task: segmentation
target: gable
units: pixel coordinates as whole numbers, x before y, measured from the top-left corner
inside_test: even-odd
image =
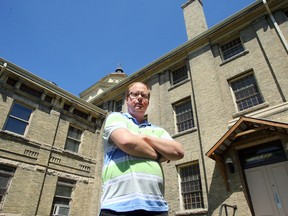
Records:
[[[288,125],[287,123],[279,122],[263,119],[254,118],[250,117],[240,117],[240,119],[221,137],[216,143],[206,154],[210,159],[216,160],[216,156],[221,156],[232,146],[236,139],[242,136],[251,134],[255,133],[259,131],[267,130],[272,131],[276,131],[280,133],[288,133]]]

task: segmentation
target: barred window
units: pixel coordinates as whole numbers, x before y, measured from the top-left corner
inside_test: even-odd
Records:
[[[69,126],[68,135],[66,140],[65,149],[66,149],[70,151],[78,153],[79,147],[81,142],[82,130],[76,128],[71,126]]]
[[[122,99],[121,99],[117,101],[115,101],[115,111],[117,112],[121,112],[122,110]]]
[[[234,93],[237,106],[239,111],[241,111],[263,103],[264,101],[258,89],[258,87],[255,78],[253,74],[249,75],[241,78],[234,81],[231,81],[231,87]]]
[[[242,39],[238,38],[234,40],[221,46],[221,50],[223,59],[224,60],[228,59],[244,51],[245,50],[241,40]]]
[[[56,191],[53,202],[52,211],[52,216],[67,216],[69,215],[70,207],[70,202],[72,199],[72,192],[75,186],[75,181],[63,180],[62,179],[58,181]]]
[[[174,105],[176,106],[175,107],[176,119],[177,128],[178,132],[184,131],[194,127],[194,121],[192,109],[191,100],[186,100]]]
[[[173,71],[172,72],[172,85],[174,85],[181,82],[182,81],[188,79],[188,74],[186,65]]]
[[[183,208],[186,210],[191,209],[204,208],[203,196],[201,182],[199,164],[198,162],[196,163],[190,164],[187,166],[179,167],[180,178],[181,184],[181,191]]]
[[[15,171],[15,169],[11,167],[3,166],[5,165],[0,165],[0,207],[1,207],[3,203],[5,198],[8,191],[9,186],[10,184]]]
[[[14,103],[9,114],[8,118],[4,127],[4,130],[10,131],[21,135],[25,135],[24,134],[29,123],[29,121],[32,111],[33,110],[17,103]]]

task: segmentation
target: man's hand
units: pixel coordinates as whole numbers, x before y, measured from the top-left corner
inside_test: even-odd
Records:
[[[183,158],[184,156],[184,150],[181,144],[178,142],[172,139],[166,139],[155,137],[144,135],[143,136],[144,141],[148,144],[156,151],[163,156],[164,160],[164,161],[169,160],[178,160]]]

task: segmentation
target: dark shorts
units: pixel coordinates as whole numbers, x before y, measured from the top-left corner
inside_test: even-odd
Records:
[[[100,216],[168,216],[168,213],[166,212],[149,211],[139,210],[128,212],[117,212],[110,210],[104,210],[106,209],[102,210],[101,211],[99,215]]]

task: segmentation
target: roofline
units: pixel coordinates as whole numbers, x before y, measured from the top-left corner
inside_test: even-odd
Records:
[[[124,77],[124,79],[128,76],[124,73],[118,73],[112,72],[114,73],[111,73],[102,78],[95,83],[93,84],[89,87],[83,91],[79,93],[80,98],[82,96],[80,95],[86,94],[94,90],[94,87],[98,84],[102,82],[106,79],[107,79],[112,76],[115,76]]]
[[[113,86],[93,99],[91,103],[97,102],[106,95],[108,95],[112,92],[119,88],[124,86],[131,82],[131,80],[134,80],[144,75],[150,69],[155,67],[165,61],[180,53],[184,52],[188,53],[190,52],[189,48],[198,43],[201,45],[209,42],[209,37],[219,30],[230,24],[236,20],[252,11],[256,8],[262,6],[260,5],[264,5],[262,0],[257,0],[257,1],[251,4],[250,5],[231,16],[219,23],[210,28],[199,35],[193,38],[167,53],[150,63],[146,66],[140,69],[117,84],[117,85]]]
[[[2,58],[0,58],[0,65],[3,69],[5,63],[7,64],[6,69],[7,70],[32,82],[36,85],[49,91],[65,99],[66,100],[71,102],[71,101],[79,106],[94,112],[99,113],[97,114],[102,115],[105,117],[107,113],[106,111],[90,103],[89,103],[82,99],[66,91],[52,83],[39,77],[32,73],[12,63]]]

